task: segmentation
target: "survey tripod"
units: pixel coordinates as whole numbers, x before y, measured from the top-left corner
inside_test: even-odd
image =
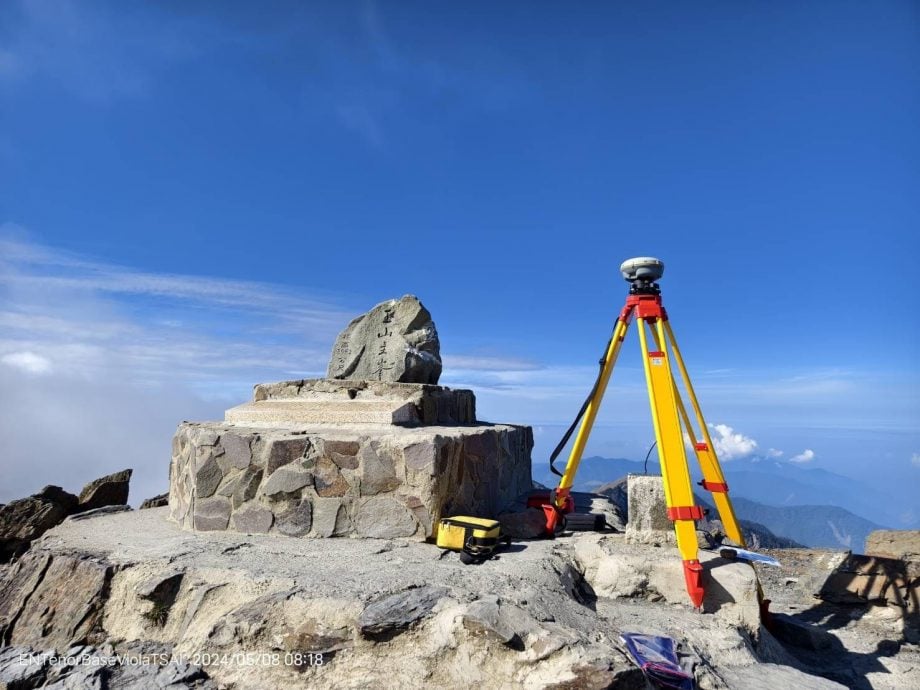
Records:
[[[658,281],[663,275],[664,263],[651,257],[629,259],[621,265],[621,272],[630,285],[626,303],[617,320],[594,386],[574,423],[554,453],[550,463],[554,472],[561,475],[558,487],[550,493],[548,505],[543,506],[547,516],[547,531],[552,534],[574,508],[571,491],[581,458],[622,345],[634,316],[637,321],[644,368],[665,493],[668,519],[673,522],[678,549],[681,555],[687,591],[695,607],[701,608],[704,595],[703,570],[698,558],[696,520],[703,519],[703,511],[695,502],[685,447],[685,433],[700,465],[703,478],[698,485],[710,492],[723,524],[725,535],[742,547],[745,543],[728,495],[728,489],[694,390],[662,302]],[[553,466],[553,459],[566,444],[580,417],[581,422],[563,474]],[[680,375],[698,427],[697,433],[682,399],[674,375],[675,364]]]

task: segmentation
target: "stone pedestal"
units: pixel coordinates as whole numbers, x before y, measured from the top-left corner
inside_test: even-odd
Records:
[[[658,475],[639,475],[629,474],[627,480],[628,510],[628,521],[625,533],[626,542],[634,544],[675,544],[676,540],[672,523],[667,519],[667,507],[662,477]]]
[[[426,385],[318,380],[256,385],[253,402],[230,409],[224,422],[182,423],[174,436],[170,478],[170,514],[183,528],[199,530],[232,530],[249,533],[275,532],[290,536],[416,537],[429,538],[440,517],[458,513],[493,518],[531,488],[532,431],[529,427],[476,423],[473,393]]]

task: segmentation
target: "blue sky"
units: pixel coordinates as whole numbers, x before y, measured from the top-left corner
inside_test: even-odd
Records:
[[[653,254],[666,260],[665,299],[710,422],[725,426],[724,458],[773,451],[855,476],[920,486],[920,280],[920,11],[914,2],[568,4],[534,3],[160,3],[10,2],[0,4],[0,389],[6,402],[4,472],[30,465],[0,490],[0,502],[54,480],[74,488],[96,470],[136,465],[142,493],[165,483],[168,438],[179,419],[213,417],[260,381],[321,374],[334,337],[352,315],[394,295],[417,293],[432,312],[441,334],[446,384],[476,388],[482,417],[535,425],[541,463],[592,382],[597,358],[626,293],[617,265],[630,255]],[[635,343],[625,350],[589,452],[641,459],[651,435]]]

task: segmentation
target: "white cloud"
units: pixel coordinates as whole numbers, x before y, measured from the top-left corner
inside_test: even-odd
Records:
[[[131,493],[132,503],[166,489],[170,438],[177,423],[184,419],[221,419],[225,409],[248,398],[255,383],[324,373],[333,338],[354,314],[327,298],[309,298],[273,285],[176,275],[161,275],[93,261],[28,242],[16,228],[0,227],[0,398],[3,402],[0,430],[4,445],[0,468],[5,479],[0,488],[0,503],[35,492],[48,483],[76,492],[90,479],[130,466],[135,470]]]
[[[772,448],[769,448],[766,453],[766,456],[770,458],[778,458],[780,457],[785,453],[781,450],[776,449]]]
[[[52,364],[49,359],[33,352],[29,351],[21,351],[4,354],[0,359],[5,364],[30,374],[35,374],[40,375],[52,372]]]
[[[920,467],[920,453],[913,453],[910,460],[912,465],[916,467]]]
[[[710,428],[717,434],[713,439],[717,456],[722,460],[726,461],[750,455],[757,448],[757,443],[754,439],[736,431],[730,426],[723,424],[709,424]]]
[[[52,361],[56,372],[91,380],[125,380],[135,384],[176,386],[187,385],[202,391],[223,384],[248,386],[264,378],[293,378],[323,373],[335,335],[354,314],[323,295],[315,299],[272,284],[173,274],[158,274],[95,261],[13,237],[24,233],[11,225],[0,228],[0,353],[13,358],[3,363],[36,373],[49,370]]]
[[[813,450],[809,449],[805,449],[803,452],[790,458],[789,457],[789,461],[795,463],[807,463],[812,461],[816,456]]]

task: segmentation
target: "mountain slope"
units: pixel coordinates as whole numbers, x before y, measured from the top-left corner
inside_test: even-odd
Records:
[[[739,520],[757,523],[746,528],[756,531],[757,526],[763,526],[776,538],[786,538],[809,547],[846,548],[861,551],[868,532],[885,527],[853,512],[872,503],[876,506],[884,504],[853,479],[821,469],[799,467],[790,463],[755,458],[734,462],[723,468],[730,487],[732,500]],[[581,491],[597,491],[614,480],[630,473],[641,474],[645,469],[645,463],[621,458],[605,458],[594,456],[582,459],[574,489]],[[546,485],[555,486],[556,478],[548,472],[538,478]],[[660,467],[655,458],[649,458],[648,473],[660,473]]]
[[[762,504],[740,496],[732,496],[732,503],[739,518],[763,524],[774,533],[784,536],[811,547],[845,548],[858,552],[863,551],[866,536],[872,531],[884,528],[839,506],[813,505],[776,507]]]
[[[765,526],[755,522],[739,518],[739,523],[746,542],[750,548],[756,549],[763,548],[800,548],[804,546],[791,539],[775,534]],[[597,488],[594,492],[607,496],[617,507],[623,515],[628,516],[627,480],[625,476],[618,480],[605,484]],[[714,519],[717,514],[713,506],[697,495],[696,500],[699,505],[709,509],[709,516]]]

